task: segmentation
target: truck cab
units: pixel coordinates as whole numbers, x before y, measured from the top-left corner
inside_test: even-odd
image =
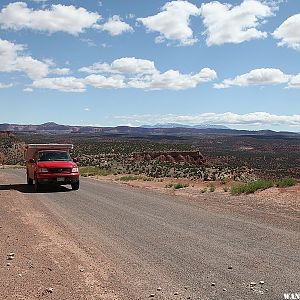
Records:
[[[73,190],[79,190],[79,179],[80,173],[76,161],[71,158],[70,152],[73,148],[73,145],[69,144],[30,144],[26,146],[25,152],[27,184],[30,185],[34,185],[36,191],[40,190],[41,185],[48,185],[52,184],[59,185],[65,185],[70,184]]]

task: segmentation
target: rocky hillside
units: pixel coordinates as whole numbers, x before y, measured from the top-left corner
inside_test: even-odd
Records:
[[[7,164],[13,165],[18,164],[22,164],[24,160],[24,157],[25,143],[16,138],[14,135],[10,134],[0,133],[0,165]]]
[[[132,154],[132,158],[135,160],[140,161],[147,161],[156,160],[162,162],[184,163],[186,163],[198,165],[202,165],[206,162],[203,156],[200,152],[201,151],[158,151],[156,152],[136,152]]]

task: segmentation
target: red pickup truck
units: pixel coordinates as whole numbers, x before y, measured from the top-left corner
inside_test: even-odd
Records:
[[[73,148],[73,144],[28,144],[25,151],[27,181],[27,185],[34,185],[36,191],[40,190],[41,185],[53,184],[62,185],[70,184],[73,190],[79,190],[79,177],[80,175],[76,160],[71,159],[70,152]]]

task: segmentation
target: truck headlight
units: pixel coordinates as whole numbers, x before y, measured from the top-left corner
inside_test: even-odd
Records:
[[[39,168],[38,171],[40,173],[48,173],[48,169],[46,168]]]
[[[74,167],[76,168],[72,168],[72,173],[78,173],[79,171],[78,167]]]

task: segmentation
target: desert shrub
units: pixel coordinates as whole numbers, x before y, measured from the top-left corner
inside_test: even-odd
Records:
[[[143,176],[142,179],[144,181],[152,181],[155,179],[150,177],[144,176]]]
[[[257,180],[244,184],[236,185],[231,188],[231,194],[236,195],[243,194],[241,193],[245,193],[247,194],[256,192],[258,190],[264,190],[274,186],[274,182],[271,180]]]
[[[119,180],[124,181],[130,181],[142,179],[142,176],[128,175],[127,176],[123,176],[119,178]]]
[[[244,184],[240,184],[238,185],[233,185],[230,189],[230,193],[233,195],[240,195],[240,194],[244,193],[245,189],[244,188]]]
[[[228,178],[221,178],[220,182],[222,182],[220,183],[224,185],[228,182]]]
[[[206,193],[207,192],[207,188],[204,188],[200,190],[202,194],[203,193]]]
[[[244,184],[238,185],[233,186],[231,189],[231,194],[236,195],[238,195],[243,193],[250,194],[248,193],[253,193],[258,190],[264,190],[274,186],[280,187],[281,188],[285,187],[294,186],[297,182],[295,179],[291,178],[282,178],[284,179],[270,180],[258,180]]]
[[[294,186],[297,182],[295,179],[291,178],[282,178],[284,179],[279,179],[275,181],[275,184],[276,186],[281,188],[286,187]]]
[[[168,188],[172,188],[173,186],[173,184],[172,183],[168,183],[168,185],[167,183],[165,187]]]
[[[223,189],[224,192],[228,192],[229,189],[226,185]]]
[[[214,184],[210,184],[209,187],[209,192],[214,192],[215,190],[216,189]]]
[[[185,188],[189,186],[188,184],[179,183],[175,183],[177,184],[174,184],[174,189],[180,189]]]

